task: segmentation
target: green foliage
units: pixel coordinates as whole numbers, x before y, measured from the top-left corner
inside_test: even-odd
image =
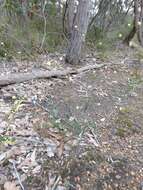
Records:
[[[4,8],[5,8],[8,13],[10,13],[9,17],[12,13],[22,14],[20,13],[22,13],[22,9],[20,5],[20,2],[17,0],[5,0]]]
[[[4,136],[0,135],[0,144],[7,144],[12,145],[15,141],[15,139],[11,137],[7,136]]]
[[[135,88],[139,86],[139,84],[143,83],[143,78],[142,80],[141,76],[136,73],[135,72],[135,76],[134,74],[131,78],[128,79],[128,87],[129,91],[131,91],[135,89]]]
[[[134,123],[131,118],[130,115],[135,111],[132,107],[128,106],[129,107],[124,107],[120,110],[116,120],[117,127],[116,130],[116,135],[122,137],[124,137],[131,134],[135,132],[137,132],[137,130],[134,125]]]
[[[128,34],[132,27],[132,18],[127,16],[127,17],[124,22],[124,23],[117,24],[114,26],[108,29],[107,31],[103,31],[100,27],[96,26],[91,27],[87,34],[87,38],[88,46],[97,49],[101,56],[102,57],[107,57],[108,54],[114,49],[116,44],[124,39],[127,34]]]

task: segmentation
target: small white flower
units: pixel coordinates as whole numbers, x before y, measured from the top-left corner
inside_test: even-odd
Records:
[[[103,122],[105,121],[105,118],[103,118],[101,119],[99,120]]]
[[[142,21],[138,21],[138,24],[140,27],[142,23],[140,22]]]
[[[99,42],[100,47],[103,43],[101,42]]]
[[[112,81],[112,83],[117,84],[119,82],[115,81]]]
[[[124,109],[121,107],[118,109],[121,111]]]
[[[74,28],[78,28],[77,24],[76,26],[75,24]]]
[[[69,119],[69,121],[74,121],[75,119],[75,118],[71,116]]]
[[[76,109],[79,110],[79,106],[76,106]]]
[[[120,32],[118,36],[120,38],[123,36]]]
[[[71,81],[72,83],[73,79],[72,77],[71,77],[69,77],[69,81]]]
[[[61,122],[61,119],[58,119],[54,122],[58,124]]]
[[[2,47],[4,44],[4,42],[1,42]]]
[[[21,54],[21,51],[16,52],[19,54]]]
[[[51,66],[51,62],[49,60],[47,63],[48,66]]]
[[[3,55],[7,56],[7,53],[6,53]]]
[[[133,47],[133,42],[131,40],[129,43],[130,48],[131,47]]]
[[[88,89],[92,88],[91,84],[90,86],[89,84]]]
[[[132,26],[130,25],[132,24],[128,23],[128,27]]]

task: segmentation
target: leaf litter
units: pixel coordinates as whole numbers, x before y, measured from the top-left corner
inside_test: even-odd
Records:
[[[142,90],[137,86],[133,89],[137,96],[130,96],[127,90],[128,86],[128,79],[132,70],[118,56],[118,61],[123,62],[123,66],[115,66],[92,72],[87,72],[81,75],[73,76],[63,80],[59,79],[55,79],[50,81],[44,80],[38,80],[25,83],[12,85],[1,89],[0,104],[0,174],[0,178],[5,179],[0,183],[0,187],[6,190],[28,189],[53,190],[102,189],[137,189],[142,188],[143,176],[142,164],[143,157],[142,152],[142,126],[143,122],[141,118],[142,114]],[[61,67],[67,67],[62,64],[63,56],[59,54],[58,56],[47,57],[41,63],[41,67],[48,69]],[[132,130],[132,126],[127,130],[131,132],[127,135],[125,130],[123,130],[126,126],[129,119],[124,118],[123,121],[117,122],[121,113],[125,118],[128,113],[135,120],[137,131]],[[25,63],[20,63],[15,66],[21,68],[26,68]],[[94,62],[94,58],[87,58],[86,62],[90,64]],[[125,107],[129,107],[127,113],[125,113],[126,109],[120,110],[120,107]],[[32,63],[30,63],[27,70],[32,70]],[[136,111],[133,112],[130,108],[131,104]]]

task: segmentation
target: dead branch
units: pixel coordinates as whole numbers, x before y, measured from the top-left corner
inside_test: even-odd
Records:
[[[65,76],[74,74],[78,74],[89,70],[102,68],[103,67],[108,64],[96,64],[94,65],[90,65],[77,69],[69,69],[53,71],[46,71],[38,70],[26,73],[12,73],[5,76],[0,76],[0,87],[5,86],[12,84],[25,82],[30,80],[37,79],[52,78],[54,77],[59,78]]]

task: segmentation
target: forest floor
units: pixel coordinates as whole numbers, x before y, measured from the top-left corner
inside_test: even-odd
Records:
[[[27,190],[143,190],[143,66],[142,61],[135,57],[135,51],[125,47],[116,50],[107,58],[98,58],[98,54],[92,55],[89,54],[82,63],[87,65],[105,63],[112,63],[112,66],[105,66],[104,68],[92,70],[76,75],[68,76],[64,78],[45,79],[35,80],[23,83],[6,86],[0,89],[0,190],[16,190],[20,189]],[[29,62],[25,61],[1,62],[0,74],[3,75],[13,72],[24,72],[39,68],[52,70],[75,66],[64,65],[64,55],[58,54],[41,56],[36,62]]]

